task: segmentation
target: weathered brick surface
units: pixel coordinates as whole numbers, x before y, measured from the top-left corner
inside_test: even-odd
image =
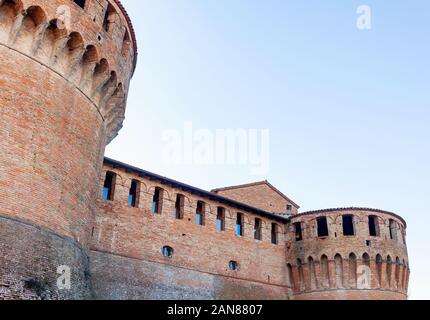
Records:
[[[97,299],[120,300],[130,299],[163,300],[170,300],[174,299],[183,300],[194,299],[215,300],[220,299],[231,300],[255,299],[259,300],[274,299],[289,299],[285,287],[256,282],[249,280],[242,280],[231,277],[208,273],[186,268],[180,268],[173,265],[147,261],[92,251],[91,256],[91,267],[92,283]]]
[[[156,182],[141,178],[121,170],[105,167],[105,169],[117,173],[114,201],[104,203],[99,201],[99,210],[97,214],[92,246],[93,250],[127,257],[142,261],[152,262],[161,270],[161,265],[168,265],[179,275],[184,275],[187,271],[200,276],[195,279],[203,279],[196,284],[202,293],[201,298],[206,298],[209,293],[218,298],[228,295],[240,297],[240,291],[244,294],[241,298],[261,298],[261,292],[250,290],[245,294],[243,283],[249,282],[253,287],[257,285],[271,293],[276,287],[278,292],[283,292],[278,298],[286,298],[288,293],[285,259],[284,225],[279,224],[279,245],[271,244],[271,223],[270,219],[260,217],[263,222],[262,241],[255,240],[253,235],[255,214],[245,212],[245,234],[243,238],[235,235],[236,217],[238,210],[212,200],[201,198]],[[132,179],[137,179],[141,182],[139,202],[139,208],[128,208],[127,199]],[[155,186],[164,188],[163,214],[157,215],[150,212]],[[184,220],[176,220],[173,213],[177,192],[186,196]],[[199,199],[206,203],[205,224],[201,226],[195,224],[195,213]],[[223,206],[226,210],[225,232],[216,231],[216,215],[218,206]],[[230,289],[229,293],[211,288],[203,289],[209,276]],[[170,258],[163,257],[161,250],[165,245],[174,248],[174,255]],[[178,279],[182,284],[184,292],[189,289],[191,297],[196,295],[191,287],[195,284]],[[154,281],[148,287],[152,287],[165,282],[160,276],[148,279]],[[240,270],[229,271],[229,261],[238,261]],[[96,277],[104,280],[94,286],[112,285],[102,277]],[[104,173],[99,183],[103,186]],[[112,273],[118,273],[115,269]]]
[[[89,286],[90,273],[89,266],[89,258],[85,249],[78,243],[69,238],[60,236],[48,230],[35,225],[29,222],[0,215],[0,299],[25,299],[30,300],[53,299],[89,299],[94,297]],[[67,265],[71,270],[71,290],[60,290],[57,286],[57,279],[61,276],[57,272],[57,267]]]
[[[103,0],[88,0],[84,10],[70,0],[0,0],[0,211],[1,215],[25,221],[87,246],[89,242],[98,192],[98,177],[100,173],[105,146],[117,133],[122,126],[129,83],[135,65],[135,53],[131,27],[116,0],[109,2],[117,13],[110,16],[108,31],[104,28],[103,21],[109,1]],[[42,274],[36,270],[46,265],[52,268],[57,262],[53,254],[43,252],[44,246],[34,250],[34,257],[23,245],[13,248],[10,236],[0,254],[3,260],[0,276],[15,277],[19,283],[15,287],[13,295],[19,295],[18,288],[24,278],[39,278]],[[29,258],[20,260],[21,268],[12,267],[19,251]],[[70,255],[66,260],[73,260],[74,250],[64,248],[64,256]],[[60,251],[62,244],[46,240],[48,245],[52,245]],[[27,230],[34,233],[35,240],[45,241],[43,235],[37,235],[36,231]],[[0,223],[1,233],[6,231],[5,219]],[[15,237],[21,237],[18,227]],[[76,292],[69,297],[80,297]],[[62,297],[54,294],[47,297]],[[83,290],[80,296],[87,296]],[[31,276],[32,267],[35,271]]]

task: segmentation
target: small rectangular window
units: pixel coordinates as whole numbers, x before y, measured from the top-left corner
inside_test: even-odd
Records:
[[[317,225],[318,233],[318,237],[328,237],[329,235],[327,220],[327,218],[325,217],[321,217],[317,219]]]
[[[221,232],[225,230],[225,209],[221,207],[218,207],[217,212],[217,216],[216,227],[217,231]]]
[[[157,187],[158,188],[155,188],[152,205],[152,212],[155,214],[161,214],[162,210],[162,203],[163,195],[163,191],[162,189]]]
[[[114,191],[116,179],[116,174],[112,172],[107,172],[105,178],[103,190],[102,194],[102,198],[104,202],[109,201],[113,201],[114,199]]]
[[[287,212],[290,213],[291,213],[292,209],[293,209],[292,205],[287,205]]]
[[[197,206],[195,219],[195,223],[198,225],[199,225],[203,226],[205,221],[204,222],[205,214],[205,203],[201,201],[198,201]]]
[[[279,231],[279,227],[278,224],[274,223],[272,223],[271,236],[271,240],[272,244],[273,244],[277,245],[279,242],[278,235]]]
[[[346,236],[353,236],[355,235],[354,224],[354,220],[352,215],[345,215],[342,217],[343,225],[343,234]]]
[[[378,218],[375,216],[369,216],[368,220],[369,228],[369,235],[375,237],[379,235]]]
[[[262,223],[261,219],[256,218],[255,220],[254,231],[254,239],[257,240],[262,240]]]
[[[139,203],[140,184],[140,182],[136,180],[132,180],[131,186],[129,192],[128,200],[128,204],[130,207],[134,207],[137,208]]]
[[[299,222],[294,224],[295,228],[295,240],[298,242],[303,240],[302,227],[302,226],[301,222]]]
[[[237,214],[236,229],[236,235],[239,236],[243,236],[244,234],[244,218],[243,214],[239,213]]]
[[[176,198],[174,214],[175,219],[182,220],[184,217],[184,209],[185,197],[183,196],[184,195],[178,194]]]

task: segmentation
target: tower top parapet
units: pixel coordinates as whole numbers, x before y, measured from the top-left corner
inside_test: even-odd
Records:
[[[36,2],[29,0],[0,0],[0,43],[10,49],[18,52],[36,61],[60,75],[83,94],[99,112],[106,126],[106,144],[112,141],[122,127],[124,117],[129,84],[135,70],[137,58],[137,47],[135,33],[129,17],[126,11],[119,0],[40,0]]]

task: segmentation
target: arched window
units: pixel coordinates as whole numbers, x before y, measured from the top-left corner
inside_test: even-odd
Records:
[[[389,221],[389,225],[390,239],[395,240],[397,240],[397,231],[398,227],[397,222],[391,219]]]
[[[327,288],[328,288],[330,284],[329,279],[329,270],[328,257],[325,255],[324,254],[321,258],[321,283],[322,287]]]
[[[217,214],[216,227],[217,231],[221,232],[225,230],[225,208],[221,207],[218,207],[217,210]]]
[[[350,285],[352,288],[356,288],[357,286],[357,258],[355,254],[353,253],[352,252],[349,256],[349,275]]]
[[[377,279],[380,287],[381,285],[382,287],[382,272],[383,260],[381,255],[379,253],[376,257],[376,263]]]
[[[254,228],[254,239],[257,240],[262,240],[262,220],[258,218],[255,219]]]
[[[161,214],[162,212],[163,202],[163,198],[164,190],[158,187],[156,187],[154,191],[153,199],[152,204],[152,213],[157,214]]]
[[[205,224],[205,218],[206,204],[202,201],[198,201],[197,204],[196,212],[195,221],[196,224],[202,226]]]
[[[108,171],[106,173],[103,190],[102,195],[103,202],[104,201],[112,201],[114,200],[114,196],[116,180],[116,174],[112,172]]]
[[[185,196],[181,194],[177,194],[175,204],[174,215],[175,219],[176,219],[180,220],[184,218],[185,198]]]
[[[365,253],[364,253],[362,257],[362,266],[365,268],[361,271],[362,275],[360,276],[359,283],[359,288],[362,289],[370,289],[371,287],[371,275],[370,262],[370,258],[369,254]]]
[[[275,245],[278,245],[279,241],[278,235],[279,233],[279,228],[278,224],[274,223],[272,223],[271,232],[271,243]]]

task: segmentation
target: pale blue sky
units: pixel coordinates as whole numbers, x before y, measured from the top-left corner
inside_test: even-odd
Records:
[[[303,210],[350,206],[374,207],[396,212],[408,221],[408,240],[412,270],[411,297],[417,299],[430,298],[429,251],[430,148],[430,39],[430,1],[342,0],[122,0],[135,25],[139,47],[139,61],[130,91],[125,125],[119,136],[107,149],[108,156],[205,189],[267,179],[301,205]],[[171,166],[162,161],[162,135],[168,128],[181,129],[189,119],[195,127],[213,130],[227,128],[270,129],[270,171],[265,177],[252,176],[248,166]],[[359,31],[356,27],[357,7],[364,4],[372,8],[372,31]]]

